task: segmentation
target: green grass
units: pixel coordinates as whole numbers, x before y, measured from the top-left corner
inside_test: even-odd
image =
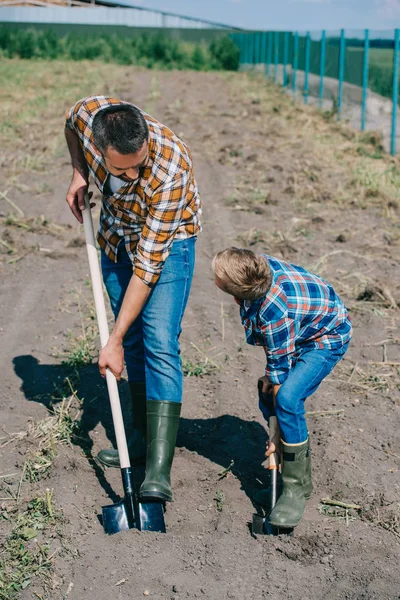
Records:
[[[393,83],[393,70],[394,52],[392,49],[384,48],[371,48],[369,51],[369,88],[373,91],[385,97],[392,97]],[[353,53],[358,52],[363,52],[363,48],[353,48],[347,48],[347,52]]]
[[[53,30],[23,29],[15,29],[4,25],[0,30],[0,53],[6,58],[43,59],[51,60],[60,59],[77,61],[86,60],[101,60],[107,63],[116,63],[124,65],[137,65],[149,68],[169,69],[220,70],[237,70],[239,65],[239,50],[228,36],[218,38],[207,44],[193,44],[174,39],[162,33],[134,35],[130,37],[122,37],[115,34],[103,34],[102,35],[70,33],[60,38]]]
[[[49,489],[43,497],[36,497],[29,502],[24,510],[19,513],[12,525],[11,531],[4,544],[0,559],[0,600],[12,600],[19,597],[19,593],[29,586],[34,576],[39,575],[48,575],[52,567],[50,552],[50,546],[46,543],[40,543],[37,538],[43,535],[48,527],[55,525],[60,516],[55,514],[53,504],[52,493]],[[4,509],[0,514],[0,518],[9,521],[10,517]]]

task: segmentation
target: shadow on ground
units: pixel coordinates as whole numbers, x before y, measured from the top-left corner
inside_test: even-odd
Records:
[[[233,460],[232,473],[238,478],[245,493],[251,498],[257,486],[256,481],[265,479],[265,470],[262,466],[266,437],[265,431],[259,423],[252,421],[246,421],[233,415],[223,415],[215,418],[203,419],[181,419],[177,443],[177,447],[183,447],[202,456],[224,468],[228,468]],[[79,369],[79,375],[74,386],[82,403],[82,413],[79,433],[72,441],[81,447],[95,471],[100,484],[113,502],[119,499],[105,479],[103,469],[98,466],[92,453],[93,445],[90,434],[98,425],[102,425],[111,444],[115,447],[115,439],[106,385],[103,379],[99,376],[97,365],[89,365]],[[15,373],[22,381],[21,388],[27,400],[40,403],[49,410],[62,399],[61,389],[65,388],[65,378],[74,376],[69,367],[57,364],[52,365],[39,363],[37,359],[31,355],[16,356],[13,361]],[[130,423],[129,388],[124,380],[119,386],[122,406],[125,422]]]

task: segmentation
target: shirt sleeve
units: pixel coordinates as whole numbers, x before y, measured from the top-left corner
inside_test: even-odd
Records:
[[[134,268],[134,272],[148,287],[153,287],[158,280],[165,262],[170,252],[173,240],[182,218],[182,214],[186,205],[189,183],[189,172],[183,171],[157,189],[150,201],[148,213],[137,247]]]
[[[77,132],[76,127],[76,118],[78,114],[79,108],[82,106],[83,100],[80,100],[66,112],[66,117],[65,126],[66,128],[74,131]]]
[[[295,340],[300,326],[299,323],[287,317],[284,317],[277,321],[270,322],[262,326],[262,331],[267,362],[265,373],[269,381],[274,384],[282,384],[286,379],[289,373],[291,366],[292,358],[295,351]]]

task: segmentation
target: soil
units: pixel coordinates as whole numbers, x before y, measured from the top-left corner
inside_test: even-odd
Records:
[[[197,178],[204,204],[203,231],[198,240],[196,273],[182,333],[183,358],[199,366],[200,375],[186,377],[182,417],[173,469],[174,502],[166,510],[167,535],[130,531],[107,538],[98,519],[102,506],[115,501],[121,489],[118,471],[97,469],[90,458],[113,441],[107,392],[94,364],[81,368],[77,394],[83,400],[80,432],[72,445],[62,445],[46,478],[34,484],[21,483],[21,499],[48,488],[54,490],[54,504],[62,519],[62,530],[47,542],[56,553],[50,588],[36,578],[19,598],[97,600],[150,598],[154,600],[225,599],[393,600],[400,598],[400,477],[399,302],[400,298],[399,215],[396,203],[365,185],[351,188],[354,169],[360,169],[353,133],[325,122],[312,108],[295,107],[287,97],[253,76],[179,72],[151,74],[126,68],[126,77],[113,93],[146,109],[184,138],[193,152]],[[214,253],[230,245],[247,246],[313,269],[333,283],[349,307],[356,332],[347,356],[306,405],[308,411],[339,411],[335,414],[310,414],[309,425],[313,456],[314,490],[303,519],[292,537],[252,536],[249,525],[256,508],[251,496],[268,480],[262,459],[267,438],[257,406],[256,383],[264,368],[263,350],[246,346],[236,304],[214,286],[209,264]],[[83,232],[68,212],[64,195],[71,175],[65,149],[44,178],[54,191],[32,193],[44,175],[31,173],[24,189],[16,187],[8,194],[28,219],[44,215],[60,228],[32,227],[31,231],[2,223],[3,239],[19,249],[16,255],[3,254],[0,295],[2,384],[0,398],[4,434],[0,454],[2,474],[20,471],[35,441],[32,435],[8,438],[46,417],[52,390],[68,373],[59,354],[81,330],[80,304],[85,320],[90,306],[87,259],[81,243]],[[320,500],[327,497],[360,505],[362,510],[343,513],[323,509]],[[398,167],[386,157],[375,169]],[[348,202],[339,199],[339,190],[350,189]],[[121,383],[121,396],[127,405],[127,384]],[[3,201],[3,216],[12,208]],[[7,162],[2,162],[3,173],[9,174]]]

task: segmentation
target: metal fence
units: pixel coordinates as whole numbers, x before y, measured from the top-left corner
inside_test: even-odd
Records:
[[[238,32],[230,35],[241,50],[240,61],[242,69],[263,70],[268,77],[279,83],[294,96],[302,95],[304,103],[308,103],[311,98],[322,109],[328,108],[340,118],[346,117],[352,125],[359,126],[362,131],[366,129],[380,129],[389,141],[389,147],[392,154],[396,154],[399,89],[399,65],[400,29],[376,32],[369,30],[361,31],[317,32],[286,32],[272,31]]]

